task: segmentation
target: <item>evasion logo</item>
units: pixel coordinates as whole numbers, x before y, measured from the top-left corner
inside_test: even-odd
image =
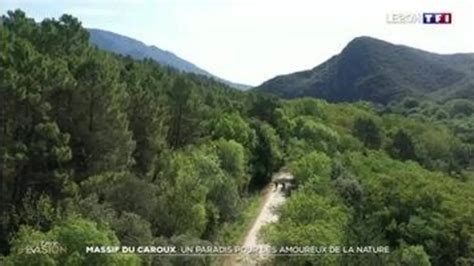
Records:
[[[452,24],[452,13],[442,12],[444,13],[388,13],[386,16],[386,22],[389,24],[433,24],[437,25]]]
[[[19,248],[13,249],[13,252],[19,254],[25,254],[29,255],[36,254],[52,254],[54,255],[67,253],[67,248],[62,245],[59,242],[55,241],[42,240],[40,241],[34,241],[34,243],[30,243],[25,246]]]

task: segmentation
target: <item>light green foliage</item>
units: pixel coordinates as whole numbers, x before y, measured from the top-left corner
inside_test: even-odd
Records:
[[[22,227],[16,236],[12,241],[12,250],[14,251],[10,256],[6,257],[5,265],[140,265],[140,259],[135,255],[113,254],[86,254],[85,246],[113,246],[119,244],[118,240],[112,231],[108,228],[99,226],[93,222],[77,217],[70,217],[47,232],[41,232],[28,227]],[[27,254],[28,250],[34,247],[41,246],[41,241],[45,241],[58,242],[55,245],[63,247],[60,251],[52,252],[48,254],[35,255]]]
[[[285,140],[290,138],[296,134],[299,134],[294,130],[297,126],[297,120],[300,124],[299,127],[300,129],[302,125],[307,119],[312,120],[315,122],[319,122],[326,119],[327,115],[326,108],[328,105],[326,102],[319,100],[308,98],[304,98],[287,102],[282,106],[275,110],[276,122],[276,128],[278,132]]]
[[[348,216],[342,204],[315,193],[301,192],[294,194],[283,207],[280,212],[281,217],[278,223],[265,228],[265,239],[277,247],[292,246],[319,246],[342,245],[344,241],[344,231],[348,221]],[[277,265],[306,265],[310,263],[314,265],[336,265],[340,257],[326,254],[315,256],[277,257],[276,260]]]
[[[18,10],[2,16],[0,53],[0,256],[8,254],[6,265],[207,265],[217,262],[209,257],[166,257],[84,254],[85,245],[191,245],[236,244],[257,212],[261,198],[255,197],[271,180],[271,176],[285,166],[295,177],[297,186],[281,208],[279,221],[267,227],[264,235],[267,242],[276,245],[390,245],[391,255],[280,257],[271,262],[280,265],[447,265],[471,265],[474,257],[474,204],[473,199],[474,133],[473,102],[462,99],[435,102],[411,98],[395,102],[383,107],[364,102],[331,104],[321,100],[307,98],[286,100],[252,91],[244,93],[230,88],[210,78],[180,72],[160,65],[149,59],[138,61],[99,50],[89,45],[88,34],[77,19],[68,15],[36,22]],[[27,255],[18,253],[22,248],[45,239],[59,242],[67,248],[68,254]]]
[[[345,133],[340,135],[340,143],[339,148],[340,146],[340,151],[350,150],[354,151],[358,151],[362,150],[364,146],[362,142],[359,139],[352,135],[347,133]]]
[[[155,218],[155,225],[159,233],[166,236],[170,236],[174,234],[187,234],[195,236],[200,236],[204,231],[206,224],[206,211],[205,204],[206,196],[209,190],[206,186],[208,176],[201,176],[200,173],[206,169],[199,169],[196,165],[194,158],[184,153],[178,153],[173,156],[163,174],[166,180],[160,184],[161,188],[158,198],[158,207]],[[201,166],[210,161],[205,158],[201,158]],[[207,169],[212,171],[214,169]]]
[[[327,109],[328,103],[323,100],[321,100],[310,98],[302,98],[297,100],[289,102],[284,106],[285,110],[290,117],[293,118],[297,116],[310,116],[317,117],[323,119],[327,118]]]
[[[330,153],[334,153],[337,149],[339,138],[338,134],[331,129],[324,125],[320,123],[315,122],[303,117],[299,117],[296,121],[296,127],[295,125],[294,135],[298,138],[304,140],[311,149],[316,150],[323,152]]]
[[[308,181],[311,180],[319,184],[323,184],[328,182],[330,178],[331,170],[331,160],[328,156],[323,153],[317,152],[316,151],[306,155],[290,164],[290,170],[296,179],[298,183],[303,184]]]
[[[472,245],[474,224],[472,206],[473,193],[474,189],[472,181],[465,183],[460,182],[440,173],[435,173],[424,169],[415,163],[404,163],[391,159],[386,155],[380,152],[371,153],[366,157],[359,153],[350,153],[345,156],[349,168],[353,170],[364,191],[363,209],[359,211],[365,215],[364,229],[381,227],[384,233],[384,237],[388,240],[391,246],[396,246],[402,241],[413,244],[423,245],[426,252],[433,261],[454,264],[457,257],[470,257],[473,253]],[[459,245],[467,248],[459,249]]]
[[[51,256],[46,254],[34,255],[34,256],[26,254],[26,248],[32,246],[40,246],[41,242],[49,239],[45,233],[38,231],[28,227],[22,227],[17,233],[15,239],[12,240],[13,244],[11,249],[13,253],[5,258],[5,265],[46,265],[50,266],[54,265],[58,265],[55,259]]]
[[[428,266],[432,265],[430,262],[429,257],[424,250],[423,246],[417,245],[405,245],[405,244],[400,247],[392,252],[388,258],[387,265],[394,265],[419,266],[417,265],[424,266]]]
[[[428,128],[416,138],[417,151],[420,155],[422,163],[429,168],[433,169],[448,170],[449,166],[449,162],[453,155],[452,156],[453,149],[459,144],[455,143],[458,141],[454,137],[445,130],[438,128]]]
[[[223,138],[229,140],[233,140],[239,143],[248,149],[253,149],[255,145],[255,132],[249,125],[246,121],[244,121],[240,115],[236,113],[232,113],[230,114],[218,114],[216,118],[211,121],[211,135],[216,139]]]
[[[220,167],[231,177],[235,180],[235,182],[239,188],[239,191],[244,192],[247,187],[249,180],[250,176],[247,172],[247,166],[248,160],[242,145],[232,140],[228,141],[221,139],[215,142],[215,151],[219,159]]]
[[[364,117],[370,117],[374,118],[374,108],[368,103],[364,102],[362,103],[358,102],[353,104],[348,103],[344,103],[334,104],[327,105],[327,118],[325,121],[329,124],[336,125],[346,133],[353,133],[352,131],[354,122],[357,118]]]
[[[299,138],[289,138],[291,139],[287,140],[286,147],[286,161],[291,162],[296,160],[309,153],[313,151],[312,147],[307,144],[306,141],[298,139]]]
[[[233,176],[221,168],[221,161],[216,153],[222,152],[220,146],[233,143],[241,147],[238,143],[222,141],[217,142],[214,147],[210,146],[194,147],[174,155],[170,160],[163,173],[165,180],[160,186],[158,197],[158,207],[156,221],[156,225],[160,233],[168,236],[174,234],[187,234],[199,237],[204,233],[211,234],[217,224],[223,221],[229,221],[235,218],[239,201],[238,182],[242,182],[238,176]],[[236,166],[234,162],[228,161],[235,159],[227,155],[227,170],[235,170],[230,166]],[[242,167],[237,165],[237,170]],[[242,157],[242,147],[240,151]]]

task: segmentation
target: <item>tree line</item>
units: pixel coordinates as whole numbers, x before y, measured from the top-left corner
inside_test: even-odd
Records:
[[[268,184],[273,173],[287,165],[295,177],[298,188],[282,208],[280,221],[266,228],[265,238],[274,245],[347,245],[364,243],[389,245],[394,251],[388,256],[370,256],[345,258],[336,256],[275,258],[274,264],[318,265],[323,263],[333,265],[384,263],[411,265],[443,265],[472,263],[474,248],[474,214],[472,172],[473,144],[468,125],[469,115],[461,117],[458,113],[469,112],[468,102],[448,103],[450,116],[407,117],[403,112],[412,104],[401,102],[381,110],[365,102],[332,104],[320,100],[305,98],[285,101],[270,95],[237,91],[206,77],[183,73],[148,60],[139,61],[102,51],[90,45],[87,32],[76,18],[68,15],[36,22],[19,9],[2,16],[1,26],[0,75],[0,249],[7,265],[208,265],[216,262],[212,258],[140,256],[131,254],[89,255],[83,252],[85,245],[190,245],[235,244],[222,242],[225,227],[235,222],[244,209],[247,198]],[[67,250],[66,254],[25,255],[21,250],[45,239],[60,242]]]

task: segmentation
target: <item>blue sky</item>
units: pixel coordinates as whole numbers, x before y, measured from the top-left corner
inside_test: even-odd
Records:
[[[233,81],[253,85],[257,85],[274,76],[302,70],[314,67],[340,51],[352,38],[363,35],[370,36],[439,53],[474,52],[474,0],[361,0],[357,1],[337,0],[320,1],[314,0],[142,0],[1,0],[0,9],[2,13],[10,9],[21,8],[31,17],[40,20],[45,17],[57,17],[64,13],[69,13],[79,18],[85,27],[99,28],[119,33],[173,52],[183,58],[218,76]],[[386,23],[386,14],[395,12],[453,12],[453,25],[391,25]]]

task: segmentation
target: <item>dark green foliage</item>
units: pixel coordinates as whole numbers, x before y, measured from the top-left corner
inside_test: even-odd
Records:
[[[115,210],[122,212],[132,212],[139,215],[149,221],[153,219],[156,209],[157,201],[156,194],[158,190],[157,186],[153,184],[150,184],[144,180],[138,178],[134,176],[126,176],[114,180],[114,184],[101,184],[101,186],[108,185],[110,190],[106,194],[104,198],[107,202],[111,203]]]
[[[175,149],[194,142],[200,135],[199,131],[202,112],[200,100],[192,86],[186,79],[179,77],[174,83],[168,95],[171,107],[170,114],[168,140],[169,146]]]
[[[446,105],[448,109],[449,110],[447,110],[450,116],[455,118],[458,117],[468,117],[473,115],[474,113],[474,105],[471,101],[463,99],[457,99],[455,100],[449,101]]]
[[[280,146],[280,139],[275,130],[267,123],[263,122],[256,125],[257,139],[257,145],[255,149],[255,153],[252,164],[253,164],[255,178],[252,180],[254,185],[258,187],[261,187],[269,182],[271,178],[271,175],[281,167],[283,163],[283,155]]]
[[[106,171],[118,171],[125,170],[132,162],[131,154],[135,147],[135,143],[132,138],[132,133],[128,130],[129,124],[126,114],[127,97],[125,89],[119,82],[117,62],[107,54],[98,53],[84,62],[77,70],[75,77],[77,81],[77,86],[72,93],[69,105],[71,112],[68,118],[72,120],[72,124],[65,122],[64,127],[71,132],[75,170],[80,177],[84,177]]]
[[[12,241],[12,247],[13,253],[6,258],[5,265],[139,265],[140,259],[137,255],[117,254],[112,256],[107,254],[97,254],[93,256],[86,256],[84,252],[84,247],[88,245],[106,245],[113,246],[120,243],[114,233],[108,228],[103,226],[99,226],[93,222],[81,218],[71,217],[52,228],[50,231],[44,232],[38,231],[30,227],[21,227],[17,235]],[[42,241],[55,241],[64,248],[64,253],[33,255],[25,253],[25,249],[32,246],[39,246]]]
[[[123,212],[117,219],[113,220],[111,226],[114,230],[120,240],[122,245],[131,246],[144,246],[151,245],[153,241],[153,236],[151,230],[151,224],[136,214],[128,212]]]
[[[249,111],[250,116],[257,118],[273,125],[275,124],[276,117],[275,116],[275,111],[281,104],[281,100],[273,95],[269,95],[257,93],[250,92],[249,95],[250,99],[251,107]]]
[[[392,156],[393,156],[402,160],[415,160],[417,159],[415,151],[415,147],[413,142],[411,138],[407,133],[402,130],[398,130],[395,134],[392,141]]]
[[[258,91],[272,93],[286,98],[309,97],[315,97],[334,102],[351,102],[362,100],[385,104],[393,100],[398,100],[406,96],[421,98],[444,100],[455,98],[466,98],[473,99],[474,91],[474,77],[472,73],[472,67],[474,60],[474,54],[461,54],[445,55],[435,54],[405,46],[396,45],[369,37],[358,37],[351,41],[339,54],[332,57],[323,63],[311,69],[286,75],[281,75],[267,81],[255,89]],[[416,102],[406,102],[407,106],[415,107]]]
[[[440,173],[429,172],[413,162],[408,163],[392,160],[382,153],[378,152],[365,156],[359,153],[347,154],[347,166],[351,168],[364,190],[363,208],[357,212],[365,217],[363,230],[373,230],[379,227],[383,230],[384,237],[393,248],[404,242],[413,245],[423,245],[424,249],[429,256],[431,262],[437,265],[453,265],[458,258],[468,258],[472,256],[473,225],[471,204],[472,182],[463,183]]]
[[[0,64],[0,251],[7,265],[208,265],[220,262],[211,257],[178,257],[86,254],[80,251],[87,245],[236,245],[258,207],[258,190],[269,183],[273,174],[283,167],[294,175],[297,187],[279,211],[280,220],[264,229],[268,244],[289,246],[298,245],[389,245],[392,253],[387,255],[278,257],[269,263],[279,265],[471,265],[474,257],[473,190],[474,126],[472,101],[458,99],[438,103],[411,98],[381,108],[366,102],[347,104],[330,104],[322,100],[306,98],[287,101],[259,93],[241,93],[206,77],[180,73],[149,60],[137,61],[95,49],[89,45],[88,34],[77,19],[67,15],[37,23],[18,10],[2,17]],[[57,241],[67,247],[68,254],[28,256],[17,251],[44,239]],[[367,53],[359,40],[355,52],[359,58]],[[363,72],[371,65],[351,70]],[[243,205],[253,202],[250,212]],[[439,65],[428,71],[439,72]],[[351,73],[347,78],[355,78],[358,73]]]
[[[233,221],[241,209],[241,198],[245,196],[250,178],[250,160],[255,149],[255,130],[248,125],[246,114],[253,108],[248,96],[210,79],[195,75],[185,75],[169,68],[165,68],[149,60],[137,61],[100,51],[90,46],[87,32],[75,18],[64,14],[59,20],[49,19],[36,23],[19,10],[2,17],[1,35],[0,126],[0,245],[2,254],[8,254],[17,243],[8,240],[20,238],[28,242],[28,235],[20,232],[20,228],[30,226],[34,232],[47,232],[63,226],[74,226],[69,217],[94,221],[101,232],[115,235],[112,242],[98,240],[97,244],[149,245],[157,238],[172,238],[177,235],[187,234],[197,241],[200,237],[212,240],[222,225]],[[51,258],[43,258],[50,263],[70,263]],[[216,129],[213,139],[208,136],[211,127]],[[137,265],[138,261],[130,259],[125,265]],[[81,236],[82,232],[72,232],[71,238]],[[24,260],[12,255],[7,261]],[[120,256],[110,256],[110,261],[121,260]],[[94,225],[86,225],[95,236]],[[153,262],[150,258],[143,258],[145,264]],[[86,255],[78,261],[93,259]],[[76,245],[85,245],[80,240]]]
[[[160,81],[160,77],[156,75],[155,68],[150,66],[131,61],[126,63],[121,70],[121,80],[127,84],[127,91],[130,99],[127,113],[130,121],[129,127],[133,134],[136,144],[136,148],[133,153],[133,157],[135,161],[134,169],[143,174],[147,174],[154,170],[153,167],[156,161],[166,147],[166,139],[168,130],[165,98],[163,90],[164,84]]]
[[[382,143],[382,135],[379,128],[373,120],[369,118],[359,118],[354,121],[354,135],[362,141],[367,148],[372,149],[379,149]]]
[[[355,180],[351,178],[338,178],[333,181],[333,184],[336,190],[343,199],[346,200],[349,204],[354,206],[358,205],[361,201],[363,196],[363,189],[357,180]]]
[[[457,175],[462,175],[462,169],[467,169],[472,168],[474,162],[472,154],[474,142],[473,134],[474,130],[473,117],[462,115],[462,112],[458,113],[452,111],[453,106],[459,105],[460,109],[469,113],[470,103],[463,100],[457,99],[440,104],[428,101],[424,101],[415,108],[405,106],[396,102],[390,104],[384,111],[401,115],[412,118],[401,124],[402,118],[397,115],[390,115],[391,122],[389,122],[392,132],[397,132],[401,128],[395,128],[396,124],[403,125],[403,131],[414,145],[414,152],[409,156],[411,160],[416,160],[429,169],[436,169],[445,171],[449,171]],[[389,153],[399,159],[397,149],[389,148]],[[410,146],[406,138],[404,142]],[[438,115],[442,113],[442,118]]]

